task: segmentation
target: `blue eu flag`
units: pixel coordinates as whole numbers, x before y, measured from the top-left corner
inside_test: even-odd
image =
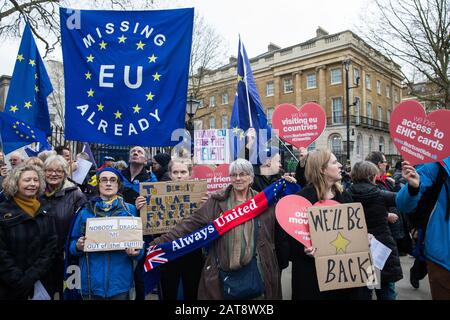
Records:
[[[52,86],[32,34],[30,27],[26,24],[19,49],[5,106],[4,112],[34,127],[43,131],[47,136],[51,134],[50,120],[47,101],[47,97],[53,90]],[[11,144],[3,135],[5,153],[8,153],[29,143],[25,140]]]
[[[64,64],[65,86],[65,139],[119,145],[166,146],[175,145],[178,141],[171,141],[171,135],[174,130],[184,127],[187,92],[189,61],[192,37],[193,19],[193,9],[142,11],[113,11],[75,10],[60,8],[62,45]]]
[[[266,138],[271,136],[271,128],[268,124],[259,95],[245,48],[240,39],[239,38],[237,69],[237,87],[236,94],[233,106],[232,115],[230,120],[231,136],[235,141],[232,145],[239,145],[236,140],[245,141],[245,132],[250,128],[256,129],[255,144],[250,151],[250,158],[253,163],[256,159],[258,164],[261,162],[258,155],[256,155],[258,148],[263,148],[264,152],[266,149],[266,141],[259,141],[260,137],[264,136]],[[234,154],[233,158],[236,159],[238,150],[231,150]],[[259,131],[264,128],[266,132]]]

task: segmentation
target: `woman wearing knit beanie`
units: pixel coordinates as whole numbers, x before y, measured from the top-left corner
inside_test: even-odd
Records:
[[[153,157],[152,162],[152,171],[155,175],[158,181],[171,181],[170,177],[168,173],[168,165],[171,160],[171,156],[167,153],[158,153]]]

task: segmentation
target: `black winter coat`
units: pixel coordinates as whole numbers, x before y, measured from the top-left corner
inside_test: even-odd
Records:
[[[132,180],[131,179],[131,174],[130,169],[129,167],[121,171],[122,175],[129,181],[132,183],[136,181],[143,182],[147,181],[150,179],[150,175],[146,172],[145,167],[144,167],[138,175]],[[125,188],[122,192],[123,197],[125,202],[129,203],[130,204],[135,205],[135,202],[136,198],[140,195],[136,191],[130,188]]]
[[[34,218],[27,214],[11,199],[0,204],[0,300],[10,300],[25,299],[33,294],[34,284],[39,279],[46,288],[48,275],[57,251],[57,236],[55,226],[54,218],[51,212],[51,206],[47,204],[42,205]]]
[[[381,273],[381,282],[396,282],[403,278],[396,242],[392,236],[387,218],[388,216],[388,208],[396,205],[395,202],[396,193],[387,191],[381,190],[375,185],[368,183],[354,183],[347,191],[351,194],[354,201],[362,204],[364,211],[368,232],[372,234],[379,241],[388,247],[392,250]]]
[[[334,290],[320,292],[318,284],[317,275],[314,258],[307,256],[304,251],[304,245],[288,234],[289,241],[290,253],[292,264],[292,300],[339,300],[358,299],[360,293],[358,288]],[[314,204],[319,200],[315,188],[310,184],[298,192],[297,194],[305,198]],[[341,194],[339,193],[332,199],[340,203],[348,203],[352,202],[352,197],[345,191]]]

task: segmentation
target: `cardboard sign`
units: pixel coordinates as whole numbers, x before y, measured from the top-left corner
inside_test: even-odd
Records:
[[[136,217],[106,217],[104,218],[88,218],[86,224],[86,237],[84,251],[88,252],[107,251],[124,250],[127,248],[143,249],[143,243],[142,223],[140,218]]]
[[[370,254],[366,223],[363,209],[361,203],[350,203],[331,206],[313,206],[309,208],[308,214],[310,229],[310,234],[313,246],[317,248],[315,255],[315,262],[319,287],[320,291],[324,291],[355,287],[370,286],[376,285],[377,281],[372,259]]]
[[[189,216],[194,212],[200,208],[201,198],[206,195],[206,181],[202,181],[186,180],[187,181],[147,183],[140,183],[140,195],[145,197],[147,202],[140,211],[140,215],[142,220],[144,235],[166,233],[183,218]]]
[[[229,175],[229,164],[222,164],[213,169],[209,166],[203,165],[198,165],[193,167],[192,174],[192,178],[195,180],[207,180],[207,195],[217,191],[225,188],[231,183],[231,179]]]
[[[413,165],[441,161],[449,155],[450,151],[450,110],[437,110],[427,115],[422,105],[418,102],[414,100],[409,100],[399,104],[394,110],[391,115],[390,124],[390,134],[395,145],[404,159],[408,161]]]
[[[201,164],[220,164],[229,163],[230,159],[228,131],[227,129],[211,129],[207,130],[194,130],[194,163]]]
[[[303,147],[307,147],[319,137],[325,129],[326,121],[326,115],[324,109],[319,105],[315,103],[306,103],[299,109],[295,106],[291,104],[282,104],[277,106],[273,114],[272,121],[273,128],[279,130],[279,137],[284,141],[298,148]]]

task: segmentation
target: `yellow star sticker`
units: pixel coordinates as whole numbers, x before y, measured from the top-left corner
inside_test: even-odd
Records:
[[[35,61],[31,59],[29,59],[29,63],[31,66],[35,66]]]
[[[98,105],[97,103],[98,111],[103,111],[104,105],[101,104],[103,103],[99,103]]]
[[[154,96],[150,91],[147,95],[146,93],[147,101],[151,100],[152,101]]]
[[[18,54],[17,59],[18,60],[21,62],[23,59],[24,61],[24,58],[22,54]]]
[[[114,112],[115,118],[116,119],[120,119],[122,115],[122,113],[121,113],[117,110],[115,114]]]
[[[103,39],[101,43],[99,43],[100,49],[106,49],[107,44]]]
[[[31,102],[27,101],[27,103],[26,101],[24,107],[28,109],[32,106]]]
[[[137,48],[137,50],[141,49],[142,51],[145,45],[145,43],[144,43],[140,40],[137,44],[136,42]]]
[[[94,93],[94,92],[91,87],[89,91],[87,91],[88,97],[93,97]]]
[[[37,92],[39,92],[39,88],[38,85],[35,85],[34,91],[35,90]]]
[[[142,109],[138,106],[138,103],[134,108],[133,106],[134,113],[140,113],[138,112]]]
[[[236,134],[239,132],[239,128],[238,127],[234,127],[236,128],[233,128],[233,133]]]
[[[155,63],[157,58],[153,53],[152,56],[148,57],[149,61],[150,64],[152,62]]]
[[[242,76],[238,74],[237,80],[238,82],[243,80]]]
[[[160,81],[160,79],[161,75],[157,72],[153,75],[152,75],[154,79],[154,81]]]
[[[15,129],[17,128],[17,125],[15,125],[11,126]]]
[[[85,73],[85,75],[86,79],[91,79],[92,74],[88,71],[89,72]]]
[[[87,62],[93,62],[94,58],[94,55],[93,57],[91,53],[90,55],[85,58],[87,58]]]
[[[350,243],[350,241],[348,239],[344,238],[340,232],[338,232],[338,234],[335,240],[329,243],[336,248],[336,254],[338,254],[340,250],[342,253],[346,253],[346,248]]]
[[[123,35],[120,37],[118,37],[119,41],[119,43],[125,43],[125,40],[128,38]]]

